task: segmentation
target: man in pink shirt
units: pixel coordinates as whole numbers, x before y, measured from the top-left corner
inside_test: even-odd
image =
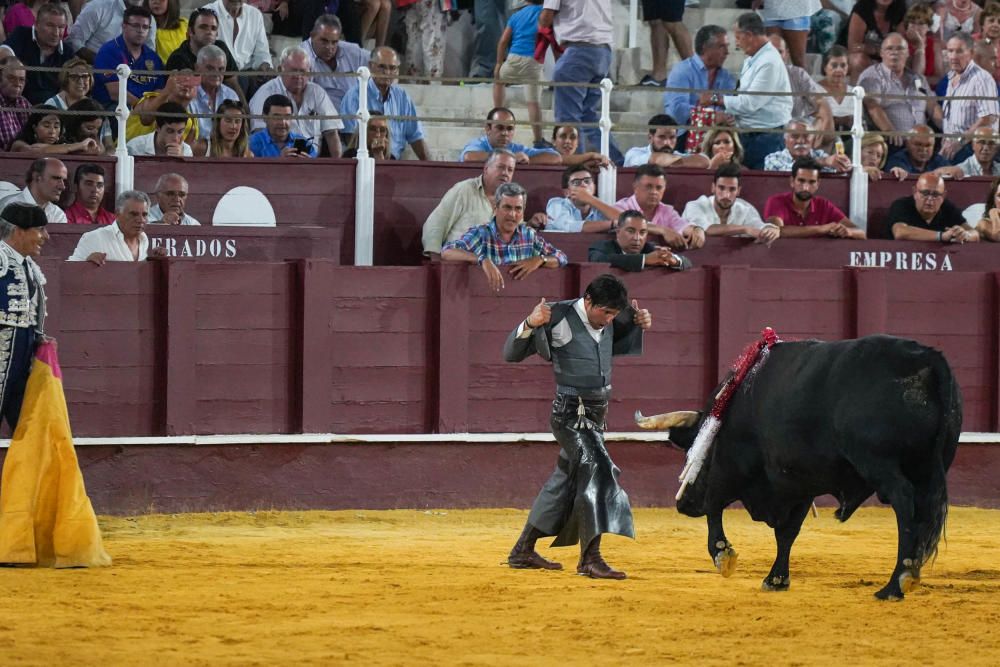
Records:
[[[781,238],[801,238],[820,237],[866,239],[865,231],[855,226],[839,208],[827,199],[816,195],[818,190],[821,167],[817,161],[810,156],[795,160],[792,167],[790,181],[793,191],[770,196],[765,205],[764,218],[768,220],[774,217],[779,218],[783,225],[781,232]]]
[[[674,249],[694,249],[702,247],[705,242],[704,230],[681,217],[673,207],[662,202],[666,187],[665,173],[660,166],[652,164],[643,164],[637,168],[633,185],[633,196],[616,201],[615,207],[621,211],[640,210],[648,223],[647,231],[649,235],[662,237],[664,244]]]

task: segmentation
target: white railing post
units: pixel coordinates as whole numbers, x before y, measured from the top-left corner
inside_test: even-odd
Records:
[[[601,154],[609,158],[610,146],[610,132],[612,123],[610,117],[610,102],[613,85],[610,79],[605,78],[601,82],[601,115],[599,123],[601,134]],[[617,200],[616,192],[617,170],[614,164],[610,162],[609,166],[601,169],[598,185],[598,198],[607,203],[612,204]]]
[[[629,5],[628,47],[630,49],[638,47],[638,26],[639,22],[638,15],[638,0],[630,0]]]
[[[115,176],[116,186],[116,195],[126,191],[134,189],[134,160],[128,153],[126,145],[126,124],[129,116],[127,83],[131,74],[131,70],[128,65],[122,64],[115,69],[118,80],[118,100],[115,115],[118,124],[117,135]]]
[[[851,177],[849,205],[849,215],[852,222],[861,229],[867,230],[868,212],[868,191],[869,181],[861,163],[861,144],[865,133],[863,123],[862,103],[865,95],[864,89],[858,86],[850,90],[854,93],[853,122],[851,133],[852,137],[852,161],[853,167]]]
[[[359,76],[359,92],[358,147],[356,173],[355,202],[355,242],[354,265],[359,266],[371,266],[373,262],[374,210],[374,178],[375,160],[369,156],[367,148],[367,123],[370,117],[367,100],[370,71],[365,67],[360,67],[357,72]]]

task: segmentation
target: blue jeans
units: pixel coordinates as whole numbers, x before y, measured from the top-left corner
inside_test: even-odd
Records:
[[[557,82],[587,82],[597,84],[608,76],[612,58],[611,48],[603,46],[569,46],[557,62],[552,79]],[[600,119],[600,108],[601,92],[599,88],[556,86],[554,90],[554,118],[559,124],[597,123]],[[580,127],[581,149],[585,151],[600,151],[600,129],[596,127]],[[609,151],[610,160],[621,167],[624,159],[612,136]]]
[[[774,152],[781,151],[784,147],[784,135],[780,132],[769,133],[755,132],[740,132],[739,137],[744,149],[744,166],[749,169],[756,170],[763,170],[765,157]]]
[[[476,34],[474,45],[474,56],[469,76],[492,78],[496,61],[496,51],[498,42],[505,28],[507,17],[507,0],[474,0],[474,18]]]

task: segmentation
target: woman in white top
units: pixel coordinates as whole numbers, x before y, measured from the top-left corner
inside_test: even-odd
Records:
[[[963,211],[963,216],[968,225],[978,232],[981,241],[1000,241],[1000,191],[1000,177],[994,179],[985,204],[973,204]]]
[[[45,103],[53,106],[60,110],[66,110],[73,104],[89,95],[94,83],[92,68],[87,62],[78,57],[72,57],[62,67],[58,77],[60,90],[57,94],[49,98]]]
[[[818,83],[830,94],[825,98],[831,110],[835,129],[839,131],[849,131],[853,126],[854,97],[848,94],[848,51],[844,46],[835,45],[824,55],[822,68],[825,78]],[[835,142],[835,137],[830,137],[823,145],[831,145]]]
[[[941,42],[945,43],[955,33],[960,31],[970,35],[977,31],[979,23],[979,16],[983,9],[971,0],[947,0],[941,4],[938,12],[941,17],[940,24]]]

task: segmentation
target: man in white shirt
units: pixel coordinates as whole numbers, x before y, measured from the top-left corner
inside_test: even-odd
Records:
[[[149,211],[149,222],[173,225],[199,226],[200,222],[185,212],[186,203],[189,191],[189,185],[184,177],[176,173],[167,173],[160,176],[156,184],[155,191],[157,202]]]
[[[712,195],[704,195],[686,205],[682,217],[705,230],[706,236],[749,236],[769,246],[780,237],[780,221],[776,220],[763,221],[757,210],[746,201],[740,198],[740,166],[733,163],[727,163],[717,169],[713,178]]]
[[[332,14],[323,14],[316,19],[309,38],[300,44],[310,57],[313,72],[354,73],[361,67],[367,65],[372,54],[358,45],[344,40],[342,26],[339,18]],[[315,76],[311,80],[325,90],[332,104],[338,109],[342,107],[341,102],[346,92],[355,82],[354,78],[341,76]]]
[[[216,0],[204,6],[215,12],[219,19],[219,39],[227,45],[241,70],[269,70],[273,68],[262,14],[257,8],[240,0]]]
[[[322,87],[310,81],[307,73],[311,71],[311,62],[307,52],[300,45],[283,49],[280,61],[280,75],[262,85],[250,101],[250,114],[263,115],[264,101],[272,95],[283,95],[292,101],[294,121],[290,131],[301,135],[319,145],[321,136],[325,147],[324,156],[341,157],[341,146],[339,131],[345,126],[341,120],[329,118],[325,119],[317,117],[338,115],[337,110]],[[266,123],[262,120],[253,120],[253,131],[263,128]]]
[[[168,114],[156,116],[156,130],[152,133],[144,134],[128,141],[126,145],[129,154],[133,156],[141,156],[164,155],[178,157],[193,157],[192,149],[184,140],[187,122],[186,118],[168,117],[169,114],[186,115],[188,110],[175,102],[167,102],[159,107],[159,114]]]
[[[122,31],[123,14],[126,8],[126,0],[90,0],[84,7],[70,28],[66,42],[77,51],[75,55],[91,63],[102,45],[118,37]],[[153,21],[147,34],[145,44],[152,49],[156,49],[156,23]],[[127,0],[128,6],[144,6],[144,0]]]
[[[765,156],[782,149],[782,135],[781,131],[772,133],[758,131],[772,129],[781,130],[790,119],[793,102],[791,95],[769,95],[744,94],[751,92],[773,92],[792,93],[786,67],[779,53],[766,37],[763,21],[756,13],[748,12],[740,16],[734,28],[735,45],[746,54],[739,81],[739,94],[720,96],[716,94],[711,96],[711,104],[723,107],[735,127],[750,130],[739,132],[744,151],[744,166],[757,170],[762,169]]]
[[[116,200],[116,222],[86,233],[81,236],[69,261],[89,261],[101,267],[108,261],[144,261],[149,256],[157,257],[166,253],[162,247],[149,250],[149,240],[144,231],[148,217],[150,205],[150,198],[143,192],[131,190],[121,193]]]
[[[54,158],[39,158],[32,163],[28,173],[26,187],[19,193],[5,200],[2,204],[23,203],[35,205],[43,209],[49,223],[67,223],[67,217],[57,203],[66,187],[68,176],[67,168],[62,161]]]

